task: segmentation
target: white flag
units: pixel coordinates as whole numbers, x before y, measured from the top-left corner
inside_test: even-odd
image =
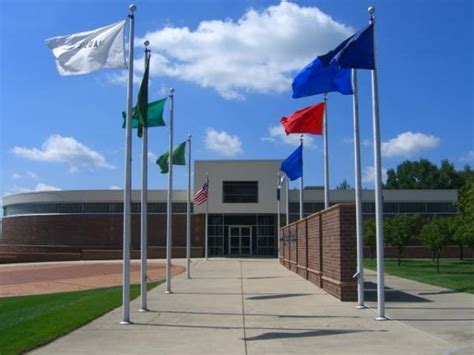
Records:
[[[60,75],[76,75],[89,73],[104,68],[126,68],[124,38],[124,28],[126,20],[125,20],[97,29],[90,31],[73,34],[65,36],[60,36],[47,39],[46,44],[52,51],[55,58],[58,71]]]

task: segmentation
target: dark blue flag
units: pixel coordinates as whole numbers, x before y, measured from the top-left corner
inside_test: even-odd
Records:
[[[298,98],[330,92],[338,92],[345,95],[349,95],[353,94],[350,69],[340,68],[335,62],[326,67],[322,65],[321,61],[317,58],[302,69],[296,76],[292,84],[293,92],[293,98]]]
[[[303,146],[302,143],[293,153],[284,160],[281,164],[280,170],[284,172],[288,177],[292,181],[302,177],[303,173],[303,162],[302,158]]]
[[[323,65],[327,66],[335,62],[342,68],[367,69],[375,69],[373,34],[373,24],[371,24],[363,30],[356,33],[341,43],[338,47],[324,55],[318,57]]]

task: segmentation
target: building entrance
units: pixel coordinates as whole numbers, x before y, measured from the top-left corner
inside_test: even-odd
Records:
[[[229,241],[228,240],[229,249],[228,256],[248,256],[252,255],[252,230],[251,226],[229,226],[229,231],[228,235]]]

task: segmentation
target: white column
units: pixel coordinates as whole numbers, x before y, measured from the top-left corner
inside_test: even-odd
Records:
[[[280,236],[281,238],[280,232],[281,222],[280,207],[281,193],[280,174],[278,171],[277,176],[277,255],[279,255],[280,243]]]
[[[130,297],[129,293],[130,289],[130,262],[131,218],[131,164],[132,146],[131,127],[133,99],[133,81],[134,37],[134,13],[137,7],[133,4],[128,7],[130,12],[128,16],[130,20],[129,43],[128,76],[127,105],[127,114],[125,140],[125,168],[123,212],[123,262],[122,295],[122,320],[119,324],[130,324]]]
[[[148,204],[148,185],[147,181],[148,173],[148,128],[143,126],[142,145],[142,176],[141,199],[141,254],[140,271],[141,269],[140,278],[140,283],[141,303],[139,311],[144,312],[148,311],[147,306],[147,232],[148,212],[147,208]],[[148,49],[149,41],[144,41],[145,49],[144,61],[146,70],[146,63],[147,59],[150,55],[150,50]]]
[[[290,204],[289,199],[289,179],[287,175],[286,178],[286,182],[285,186],[286,192],[286,224],[287,226],[290,222],[289,213],[289,208]]]
[[[206,173],[206,180],[208,192],[208,194],[206,202],[205,223],[205,259],[207,262],[208,258],[208,218],[209,206],[210,190],[208,173]]]
[[[355,172],[355,194],[356,216],[357,257],[357,274],[358,296],[358,304],[356,308],[362,309],[365,308],[364,293],[364,262],[363,249],[364,245],[363,236],[362,201],[361,174],[360,144],[359,125],[358,93],[357,76],[356,69],[352,69],[353,99],[353,128],[354,150]]]
[[[171,274],[172,240],[172,205],[173,197],[172,199],[173,187],[173,131],[174,109],[174,90],[175,89],[171,88],[169,98],[170,96],[170,112],[169,135],[169,161],[168,184],[167,213],[167,227],[166,250],[166,289],[165,293],[169,294],[172,293],[171,286]]]
[[[186,245],[186,275],[187,279],[191,278],[190,268],[191,246],[191,167],[192,163],[191,156],[191,138],[192,138],[191,134],[188,134],[188,177],[187,200],[187,212]]]
[[[378,85],[376,64],[375,41],[375,16],[373,15],[375,11],[375,7],[369,7],[368,11],[370,15],[370,23],[374,23],[374,68],[372,71],[372,108],[373,114],[374,154],[375,176],[375,198],[376,232],[377,276],[377,297],[378,301],[377,310],[378,315],[376,320],[385,320],[384,274],[384,243],[383,218],[382,176],[381,151],[380,124],[378,98]]]
[[[300,216],[299,214],[300,219],[303,219],[304,217],[304,212],[303,207],[304,209],[303,194],[304,185],[303,178],[303,174],[304,170],[302,166],[302,175],[300,179]],[[302,158],[303,156],[303,135],[300,135],[300,140],[302,148]],[[303,165],[303,162],[302,163]]]
[[[324,111],[324,117],[323,121],[324,127],[323,135],[324,145],[324,197],[325,209],[329,208],[330,204],[329,199],[329,164],[328,141],[328,133],[327,110],[327,95],[325,92],[324,97],[324,102],[325,106]]]

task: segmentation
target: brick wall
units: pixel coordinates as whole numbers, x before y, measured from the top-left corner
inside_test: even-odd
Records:
[[[31,261],[93,259],[120,259],[122,255],[122,233],[123,217],[119,215],[39,215],[35,216],[20,216],[3,218],[3,234],[0,243],[0,259],[2,254],[6,256],[17,255],[17,261]],[[148,232],[149,258],[165,257],[166,233],[166,215],[149,215],[148,226]],[[174,257],[184,257],[186,241],[186,215],[174,215],[172,220],[173,236],[173,244],[172,253]],[[196,257],[204,256],[204,233],[205,223],[203,214],[192,215],[191,224],[191,233],[192,255]],[[132,258],[139,258],[140,240],[140,215],[132,215]]]
[[[283,265],[326,291],[330,294],[342,301],[352,301],[356,299],[356,282],[352,278],[356,270],[355,205],[343,204],[338,204],[281,228],[282,236],[280,252],[280,260]]]

